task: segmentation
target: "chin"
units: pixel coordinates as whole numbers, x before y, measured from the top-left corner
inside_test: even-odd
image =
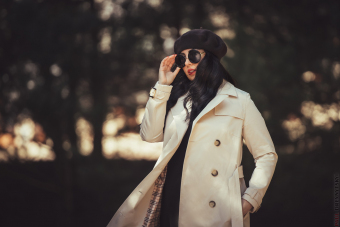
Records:
[[[192,81],[194,80],[195,76],[196,75],[187,75],[187,78]]]
[[[187,76],[189,80],[193,81],[195,77],[195,73],[194,75],[189,75]]]

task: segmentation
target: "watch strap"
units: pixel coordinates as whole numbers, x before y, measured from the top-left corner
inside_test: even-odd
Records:
[[[150,89],[149,97],[154,98],[155,95],[157,90],[154,86],[153,88]],[[153,89],[154,89],[154,90],[153,91]]]

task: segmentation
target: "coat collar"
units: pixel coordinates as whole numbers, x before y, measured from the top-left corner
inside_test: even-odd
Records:
[[[195,125],[199,119],[219,104],[226,98],[226,95],[236,97],[238,97],[237,94],[235,86],[229,82],[224,79],[223,80],[223,81],[219,88],[219,89],[216,95],[207,105],[200,113],[195,119],[192,126],[192,130],[194,129]],[[188,125],[184,120],[186,116],[186,111],[183,106],[183,103],[184,97],[181,97],[176,104],[176,107],[179,106],[180,110],[175,113],[172,109],[170,110],[173,116],[175,122],[177,134],[177,142],[176,144],[178,145],[182,139],[188,127]],[[187,107],[190,112],[191,110],[189,109],[191,104],[187,103]]]

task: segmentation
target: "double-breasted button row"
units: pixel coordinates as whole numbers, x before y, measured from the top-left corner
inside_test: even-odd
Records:
[[[218,171],[215,169],[213,169],[211,173],[213,177],[214,176],[217,176],[218,175]]]
[[[210,207],[213,208],[216,206],[216,202],[214,201],[210,201],[209,204]],[[216,176],[218,175],[218,171],[215,169],[213,169],[211,173],[213,175],[211,176]],[[216,139],[214,143],[215,146],[219,146],[221,144],[220,140]]]
[[[210,207],[212,208],[216,206],[216,205],[215,201],[210,201],[209,204]]]

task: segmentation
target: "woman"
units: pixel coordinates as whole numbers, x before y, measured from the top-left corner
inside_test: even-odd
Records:
[[[204,29],[194,29],[184,34],[176,40],[174,47],[175,55],[169,56],[162,60],[159,71],[159,79],[154,88],[151,89],[140,131],[141,138],[148,142],[163,142],[163,150],[153,169],[123,203],[111,220],[108,226],[210,226],[236,227],[250,226],[250,214],[258,210],[273,175],[278,158],[272,141],[262,116],[251,99],[249,93],[237,88],[232,78],[220,63],[220,59],[226,54],[227,48],[222,39],[211,31]],[[247,189],[245,184],[241,162],[243,140],[254,158],[256,165]],[[176,61],[178,67],[172,72],[171,67]]]

